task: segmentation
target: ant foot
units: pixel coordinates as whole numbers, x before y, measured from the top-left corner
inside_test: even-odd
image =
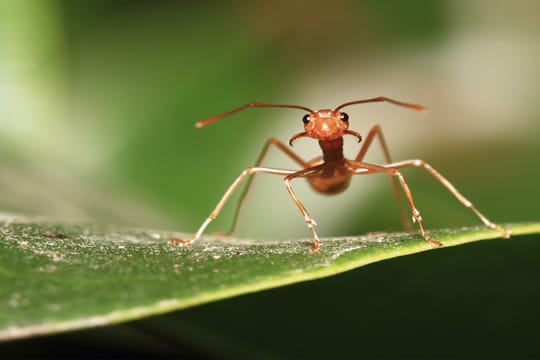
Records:
[[[443,243],[439,241],[433,240],[428,241],[431,243],[429,244],[435,245],[433,246],[439,247],[443,246]]]
[[[194,239],[185,240],[178,238],[172,238],[170,241],[171,245],[174,245],[183,246],[187,245],[193,241]]]
[[[500,232],[502,233],[504,239],[509,239],[512,235],[512,231],[505,228],[501,226],[497,225],[496,224],[496,229]]]
[[[443,243],[439,241],[434,240],[429,237],[426,237],[425,240],[432,245],[436,247],[440,247],[443,246]]]
[[[316,252],[320,249],[320,245],[318,237],[317,236],[314,238],[314,242],[313,244],[310,248],[311,253],[312,252]]]

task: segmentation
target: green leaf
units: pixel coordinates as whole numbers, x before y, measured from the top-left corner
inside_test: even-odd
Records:
[[[443,251],[445,247],[501,237],[499,233],[482,227],[432,231],[433,237],[444,242],[445,246],[437,250],[428,244],[416,233],[376,233],[358,237],[322,239],[320,252],[309,252],[310,240],[267,242],[209,237],[185,247],[173,247],[168,240],[182,234],[144,229],[114,228],[82,224],[58,224],[4,215],[0,219],[0,340],[12,339],[121,322],[184,308],[234,296],[299,282],[333,275],[378,261],[428,250]],[[540,233],[540,223],[505,224],[515,235]]]

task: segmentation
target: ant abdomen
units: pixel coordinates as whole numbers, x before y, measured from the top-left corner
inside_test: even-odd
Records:
[[[328,195],[334,195],[342,192],[348,188],[350,183],[351,177],[350,175],[341,175],[336,172],[331,176],[325,176],[324,171],[319,175],[307,177],[309,183],[313,189],[320,193]]]

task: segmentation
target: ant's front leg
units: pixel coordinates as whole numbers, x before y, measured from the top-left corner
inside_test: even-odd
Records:
[[[431,237],[427,232],[425,228],[422,216],[417,208],[410,189],[405,179],[394,164],[383,165],[383,166],[354,161],[350,161],[349,164],[355,169],[354,174],[361,175],[365,175],[385,172],[390,175],[397,178],[405,194],[411,210],[414,222],[417,222],[423,237],[427,242],[435,246],[440,246],[444,245],[440,242],[431,238]]]
[[[314,243],[309,250],[318,251],[320,247],[319,242],[319,238],[314,226],[318,225],[310,215],[293,190],[290,182],[294,179],[300,177],[306,177],[315,175],[322,171],[324,165],[318,165],[296,172],[285,177],[284,181],[288,192],[304,217],[307,225],[312,234]]]

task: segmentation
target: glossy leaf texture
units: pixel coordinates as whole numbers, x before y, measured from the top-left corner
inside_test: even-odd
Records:
[[[372,233],[364,236],[322,239],[320,252],[309,252],[310,241],[306,239],[274,242],[264,242],[229,238],[207,237],[186,247],[175,247],[170,244],[170,239],[181,234],[147,229],[117,228],[85,224],[61,224],[13,216],[3,215],[0,219],[0,341],[116,323],[190,307],[225,298],[333,275],[379,261],[424,251],[444,251],[445,247],[501,237],[499,233],[482,227],[432,231],[433,237],[445,243],[443,248],[433,248],[417,233]],[[517,235],[522,234],[540,233],[540,223],[505,224]]]

